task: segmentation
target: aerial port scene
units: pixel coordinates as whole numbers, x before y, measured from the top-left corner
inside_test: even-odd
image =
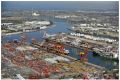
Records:
[[[69,80],[76,79],[95,80],[100,79],[104,79],[106,80],[111,79],[111,80],[115,79],[119,79],[119,1],[61,1],[1,1],[1,79],[10,80],[14,80],[12,79],[18,80],[49,79],[71,79]]]

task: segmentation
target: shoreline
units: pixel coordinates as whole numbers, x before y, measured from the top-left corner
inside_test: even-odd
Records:
[[[7,36],[13,35],[16,34],[20,34],[24,32],[14,32],[12,33],[3,33]]]
[[[56,25],[51,25],[53,26],[50,26],[45,29],[33,30],[26,30],[25,33],[30,32],[32,32],[44,30],[54,27]],[[11,36],[12,35],[24,33],[23,31],[19,31],[21,32],[17,32],[7,33],[1,33],[4,34],[6,36]]]

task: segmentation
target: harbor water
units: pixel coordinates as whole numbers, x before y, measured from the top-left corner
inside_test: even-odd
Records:
[[[50,20],[54,22],[54,26],[48,29],[35,32],[29,32],[25,33],[27,36],[28,42],[31,42],[31,38],[36,38],[36,40],[41,41],[44,39],[42,38],[45,31],[50,34],[55,34],[59,32],[67,32],[65,33],[71,32],[66,28],[70,28],[72,26],[68,23],[66,22],[68,21],[56,19],[52,19]],[[108,69],[118,68],[118,62],[106,59],[99,56],[93,56],[93,53],[89,51],[88,56],[88,62],[98,65],[104,67]],[[84,50],[81,49],[71,48],[66,48],[70,51],[69,56],[71,56],[78,59],[81,58],[79,56],[79,52]],[[2,41],[10,41],[14,39],[20,39],[21,34],[14,34],[16,35],[5,36]]]

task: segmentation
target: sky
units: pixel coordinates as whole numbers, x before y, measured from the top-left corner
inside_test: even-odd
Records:
[[[2,1],[2,6],[1,4],[2,10],[13,10],[26,9],[30,9],[28,10],[33,9],[48,10],[103,10],[118,11],[119,5],[118,7],[119,3],[116,1]]]

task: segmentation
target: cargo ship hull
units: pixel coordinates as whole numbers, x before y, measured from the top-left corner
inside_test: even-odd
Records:
[[[106,53],[108,52],[103,52],[95,50],[92,51],[94,56],[100,56],[104,58],[113,60],[118,61],[118,58],[116,58],[111,54]]]

